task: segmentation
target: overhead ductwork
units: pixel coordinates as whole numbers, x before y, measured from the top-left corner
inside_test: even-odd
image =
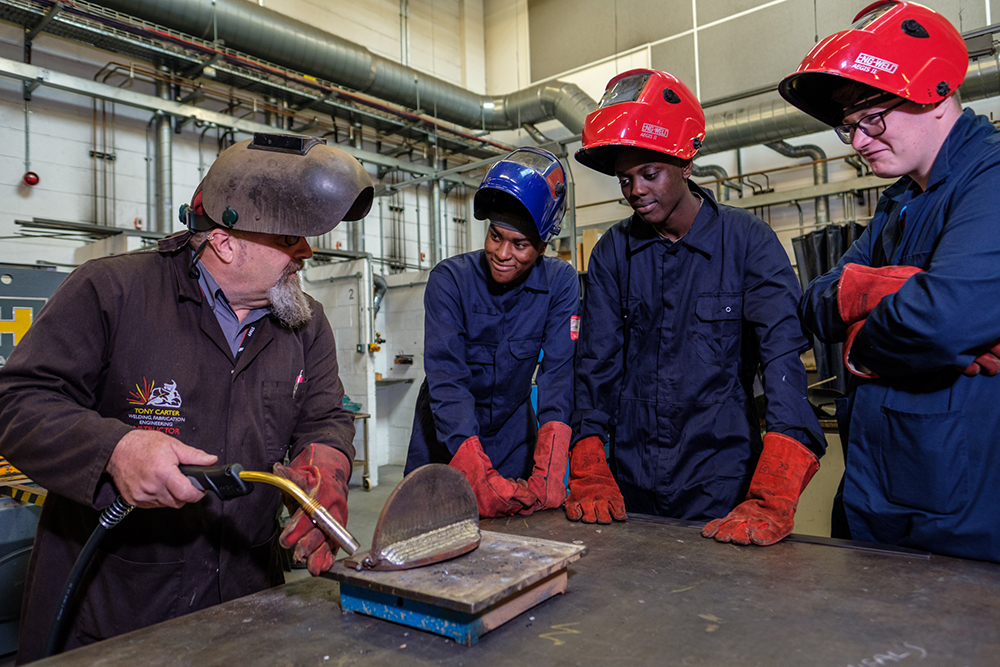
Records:
[[[706,139],[698,155],[706,155],[761,144],[766,144],[830,129],[830,127],[785,102],[780,96],[774,93],[766,99],[706,117]],[[963,103],[1000,95],[1000,63],[998,54],[971,59],[966,77],[960,90]]]
[[[410,109],[417,109],[428,115],[469,128],[493,131],[515,129],[525,124],[557,119],[574,134],[582,132],[584,118],[598,104],[574,84],[556,81],[543,83],[502,97],[483,96],[374,54],[364,47],[245,0],[98,0],[104,7],[207,40],[221,40],[226,46]]]
[[[510,130],[556,118],[575,135],[581,133],[586,115],[596,107],[596,102],[575,84],[556,81],[543,83],[504,96],[492,97],[480,95],[374,54],[367,49],[246,0],[97,0],[98,5],[207,40],[219,40],[230,48],[423,113],[474,130]],[[699,156],[757,145],[771,143],[830,129],[826,125],[786,103],[777,93],[753,96],[754,101],[706,116],[706,139]],[[995,53],[973,59],[961,90],[964,103],[1000,95],[1000,64]]]

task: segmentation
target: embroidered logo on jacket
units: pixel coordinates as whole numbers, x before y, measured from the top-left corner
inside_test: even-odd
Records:
[[[135,391],[130,392],[128,403],[135,406],[128,415],[129,419],[136,422],[135,426],[140,429],[161,431],[170,435],[179,435],[180,431],[179,427],[185,420],[180,411],[182,400],[176,381],[167,382],[161,387],[157,387],[144,377],[141,388],[137,383]]]

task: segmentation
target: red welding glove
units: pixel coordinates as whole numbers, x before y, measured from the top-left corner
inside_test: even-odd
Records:
[[[844,322],[849,325],[864,319],[877,305],[883,297],[897,292],[908,278],[923,271],[914,266],[887,266],[876,268],[857,264],[849,263],[844,266],[838,285],[838,307],[840,315]]]
[[[472,436],[465,440],[449,464],[463,473],[471,485],[477,500],[480,516],[486,518],[511,515],[530,511],[538,499],[529,489],[528,484],[523,480],[512,480],[504,478],[494,469],[490,460],[483,450],[478,436]]]
[[[279,463],[273,466],[274,473],[295,483],[327,510],[342,525],[346,525],[348,516],[347,497],[352,465],[345,454],[329,446],[313,443],[308,446],[286,466]],[[337,546],[331,544],[303,510],[299,507],[279,537],[279,544],[286,549],[294,547],[293,562],[306,562],[308,571],[315,576],[329,569],[333,564]]]
[[[995,376],[1000,370],[1000,339],[992,345],[990,350],[980,355],[967,367],[962,372],[965,376],[973,377],[981,373],[987,376]]]
[[[750,544],[769,545],[776,543],[792,532],[794,515],[800,495],[819,468],[819,461],[813,453],[793,438],[779,433],[770,432],[765,434],[762,453],[753,476],[746,500],[734,509],[724,518],[710,521],[701,532],[704,537],[744,545]]]
[[[872,379],[880,377],[876,374],[865,367],[854,363],[850,359],[850,352],[853,346],[855,339],[867,320],[863,319],[850,325],[847,331],[847,337],[842,347],[843,360],[845,365],[849,372],[860,377]]]
[[[520,513],[527,514],[536,511],[561,507],[566,498],[565,480],[568,452],[572,431],[567,424],[552,420],[543,425],[538,431],[534,454],[534,466],[528,481],[528,488],[538,499],[531,509]]]
[[[571,521],[581,520],[585,523],[610,524],[612,519],[623,521],[627,518],[623,497],[606,461],[604,445],[599,436],[590,436],[579,441],[570,452],[569,494],[565,502],[566,517]]]

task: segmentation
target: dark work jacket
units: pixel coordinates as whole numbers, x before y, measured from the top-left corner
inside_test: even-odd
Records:
[[[788,434],[822,456],[825,446],[818,422],[806,396],[806,375],[799,356],[809,345],[795,311],[801,292],[786,253],[771,228],[745,210],[719,205],[706,190],[689,181],[688,187],[704,200],[691,229],[676,243],[661,238],[637,214],[613,226],[597,243],[589,260],[587,290],[577,356],[576,438],[598,436],[610,445],[612,470],[622,490],[628,510],[694,520],[722,517],[743,500],[762,446],[759,419],[753,397],[754,378],[759,370],[767,401],[766,430]]]
[[[427,463],[448,463],[466,438],[478,436],[495,469],[508,478],[528,478],[537,431],[536,416],[530,402],[531,384],[541,350],[545,352],[535,380],[538,388],[538,423],[553,421],[568,423],[572,411],[573,389],[574,318],[579,308],[579,284],[576,272],[565,260],[541,256],[525,280],[515,288],[498,285],[491,276],[482,250],[445,259],[431,271],[424,297],[425,313],[424,363],[426,378],[418,397],[405,471],[409,471]]]
[[[826,342],[844,341],[847,330],[837,307],[837,288],[843,266],[849,262],[868,266],[907,265],[925,269],[876,306],[855,339],[850,358],[877,373],[877,380],[857,380],[849,396],[838,404],[838,416],[847,445],[844,501],[852,538],[1000,562],[1000,447],[996,446],[1000,425],[1000,377],[966,377],[958,372],[1000,338],[1000,227],[996,212],[1000,181],[1000,135],[987,119],[966,110],[952,129],[933,165],[926,191],[921,192],[908,176],[884,191],[871,224],[834,269],[810,283],[801,306],[805,324]],[[887,242],[886,228],[902,221],[902,234],[897,243]]]
[[[216,318],[189,272],[190,250],[179,247],[172,252],[144,252],[92,260],[74,271],[56,292],[0,370],[0,453],[48,490],[29,567],[21,629],[19,662],[40,658],[68,572],[97,522],[98,510],[107,507],[118,494],[104,468],[116,443],[132,428],[156,429],[219,457],[219,464],[240,463],[248,470],[271,471],[273,464],[313,442],[331,445],[353,458],[353,418],[341,406],[342,396],[332,332],[320,305],[310,299],[314,317],[298,331],[281,327],[270,315],[261,320],[236,363]],[[282,581],[275,540],[279,490],[258,484],[250,495],[223,503],[211,493],[201,502],[174,509],[135,510],[107,534],[80,594],[66,648],[77,647],[258,591]],[[306,379],[292,398],[294,381],[302,368]],[[183,238],[171,237],[164,242],[175,247]]]

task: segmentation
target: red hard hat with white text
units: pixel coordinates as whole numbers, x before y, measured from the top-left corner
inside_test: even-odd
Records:
[[[577,161],[599,172],[614,175],[614,159],[619,149],[626,147],[645,148],[685,160],[693,158],[701,146],[705,135],[705,118],[700,104],[689,88],[676,77],[663,71],[648,69],[635,69],[620,74],[609,82],[597,109],[588,115],[584,123],[582,148],[574,154]]]
[[[858,14],[850,28],[834,34],[819,42],[802,61],[796,72],[785,77],[779,85],[779,93],[792,105],[831,126],[841,125],[844,115],[844,104],[833,99],[834,94],[846,80],[862,83],[919,104],[935,103],[947,97],[961,85],[968,68],[968,53],[964,40],[954,26],[942,15],[924,6],[904,0],[880,0]]]

